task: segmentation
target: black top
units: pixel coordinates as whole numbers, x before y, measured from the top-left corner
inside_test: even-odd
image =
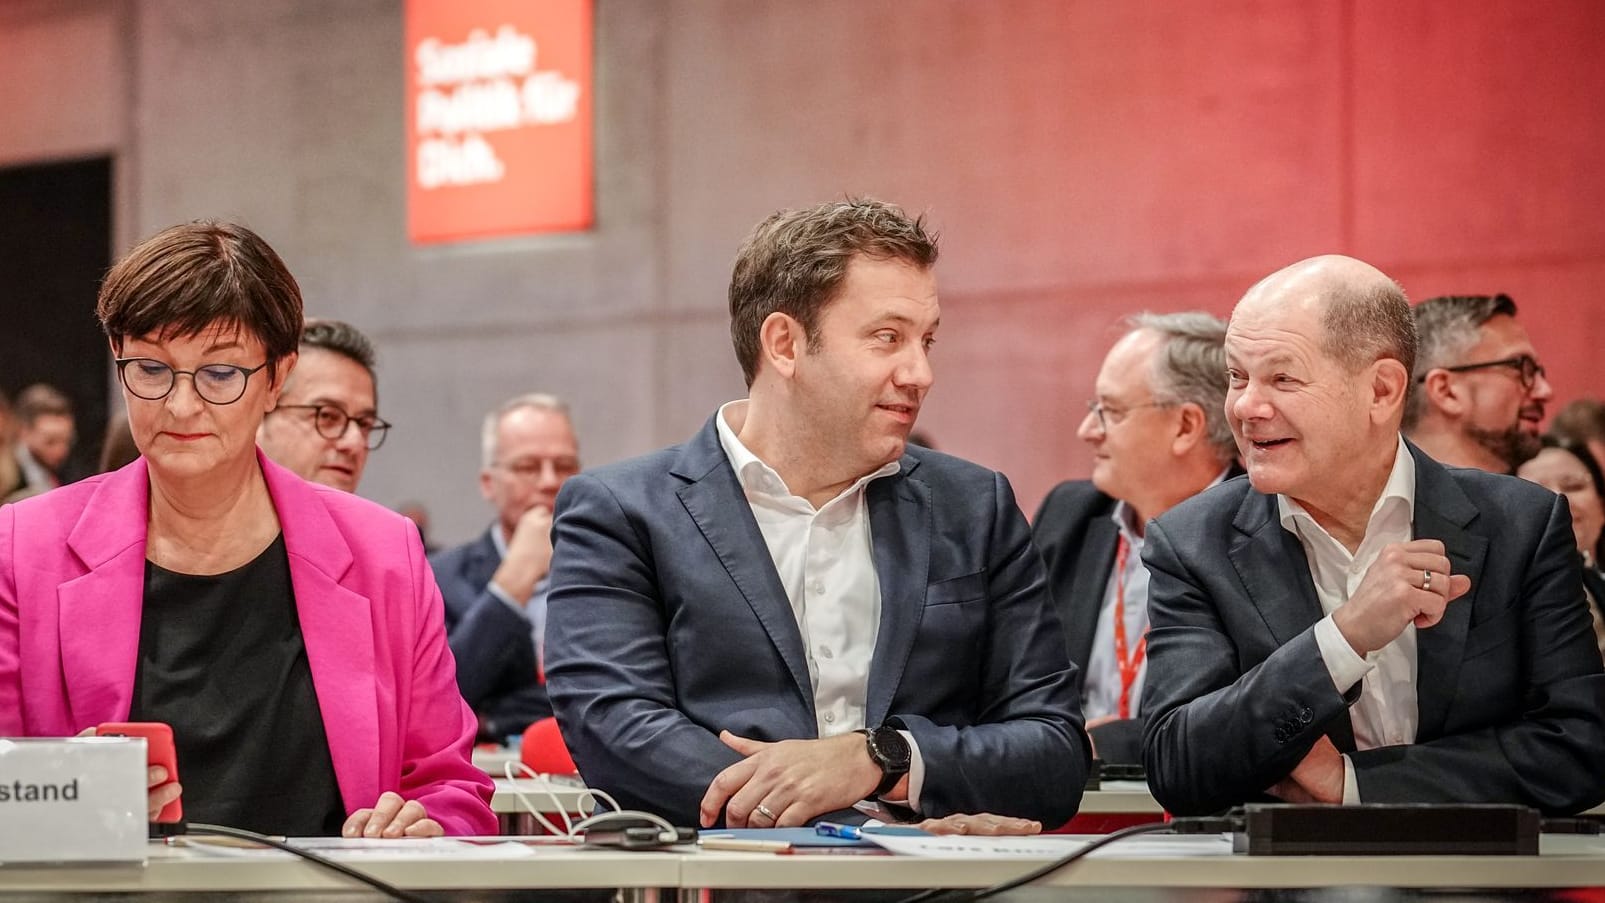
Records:
[[[139,652],[130,720],[167,722],[173,727],[185,820],[290,836],[337,835],[345,817],[298,618],[282,533],[261,555],[233,572],[204,576],[174,573],[147,561]]]

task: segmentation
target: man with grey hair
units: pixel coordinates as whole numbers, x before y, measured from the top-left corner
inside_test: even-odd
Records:
[[[1516,478],[1441,465],[1401,438],[1398,430],[1416,351],[1415,325],[1402,290],[1377,269],[1352,258],[1328,255],[1296,263],[1255,284],[1233,310],[1225,342],[1228,382],[1225,410],[1249,475],[1179,504],[1150,525],[1143,558],[1150,575],[1149,679],[1144,692],[1144,762],[1155,799],[1176,815],[1205,814],[1263,798],[1322,803],[1508,803],[1562,815],[1582,811],[1605,799],[1599,752],[1605,745],[1605,676],[1590,626],[1566,503],[1561,496]]]
[[[1044,559],[1071,661],[1082,670],[1081,702],[1096,755],[1105,762],[1140,763],[1143,721],[1139,704],[1146,668],[1148,574],[1141,562],[1146,524],[1178,503],[1242,471],[1237,465],[1235,443],[1225,417],[1225,323],[1205,312],[1135,315],[1106,357],[1096,379],[1096,393],[1077,433],[1094,451],[1092,479],[1064,481],[1050,492],[1033,521],[1033,538]]]
[[[1405,435],[1436,461],[1453,466],[1473,467],[1491,472],[1509,473],[1538,453],[1545,405],[1554,395],[1527,332],[1516,319],[1516,305],[1507,294],[1488,296],[1442,296],[1422,302],[1413,310],[1421,343],[1404,418]]]
[[[577,442],[566,403],[548,394],[526,394],[510,399],[486,416],[482,431],[481,492],[497,511],[497,519],[478,539],[430,557],[444,600],[449,644],[456,659],[460,691],[479,718],[481,741],[500,741],[552,713],[544,684],[543,657],[547,580],[552,555],[551,528],[556,496],[565,481],[580,470]]]

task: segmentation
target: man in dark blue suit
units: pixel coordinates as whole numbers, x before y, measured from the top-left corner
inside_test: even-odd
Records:
[[[1235,441],[1225,419],[1224,322],[1205,312],[1136,315],[1107,355],[1096,377],[1096,396],[1077,433],[1095,453],[1091,479],[1062,482],[1049,493],[1033,521],[1034,542],[1043,556],[1052,597],[1064,628],[1069,658],[1082,676],[1081,703],[1096,756],[1105,763],[1140,763],[1143,716],[1139,703],[1147,669],[1146,656],[1148,574],[1141,561],[1147,523],[1180,502],[1238,473]]]
[[[928,355],[940,317],[932,268],[938,251],[921,223],[878,201],[850,201],[775,215],[757,227],[738,254],[730,289],[732,334],[750,397],[727,404],[688,443],[570,479],[558,499],[547,639],[549,687],[563,733],[587,783],[676,822],[760,827],[799,825],[867,801],[903,805],[926,817],[985,812],[1031,821],[1005,825],[1007,831],[1066,821],[1079,804],[1089,759],[1069,666],[1029,531],[1004,476],[952,457],[907,446],[906,439],[933,379]],[[997,829],[990,819],[963,829]]]
[[[1532,805],[1552,814],[1580,811],[1605,798],[1599,751],[1605,747],[1605,683],[1578,574],[1567,506],[1563,498],[1515,478],[1439,465],[1398,436],[1416,345],[1415,325],[1401,289],[1376,269],[1347,257],[1321,257],[1290,266],[1255,285],[1234,310],[1227,334],[1228,414],[1249,475],[1177,506],[1152,524],[1144,557],[1151,574],[1145,763],[1155,798],[1177,815],[1209,812],[1268,795],[1296,802],[1502,802]]]
[[[444,599],[448,641],[456,661],[459,689],[478,717],[480,741],[499,741],[521,732],[534,721],[552,714],[541,670],[551,546],[552,512],[559,489],[580,467],[577,444],[567,405],[552,395],[533,393],[512,398],[486,416],[482,433],[481,491],[497,512],[497,519],[478,539],[430,557]]]

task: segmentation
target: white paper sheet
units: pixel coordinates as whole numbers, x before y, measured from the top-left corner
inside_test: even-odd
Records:
[[[534,846],[513,842],[473,843],[451,838],[407,839],[384,839],[317,837],[313,838],[291,838],[288,842],[297,847],[326,857],[343,861],[415,860],[426,859],[476,860],[521,859],[536,855]],[[184,846],[200,853],[230,857],[261,858],[290,858],[292,854],[269,847],[243,845],[234,839],[194,836],[185,838]]]
[[[1011,837],[987,837],[947,835],[930,837],[866,834],[865,838],[898,855],[950,858],[1051,860],[1067,855],[1093,839],[1083,835]],[[1232,855],[1232,843],[1229,834],[1188,837],[1134,837],[1115,842],[1090,854],[1090,858],[1169,858]]]

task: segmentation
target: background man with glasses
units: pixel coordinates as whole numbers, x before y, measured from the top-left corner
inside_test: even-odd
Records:
[[[547,579],[552,555],[551,528],[556,496],[565,481],[580,470],[577,442],[567,405],[550,394],[526,394],[509,400],[485,417],[482,434],[481,492],[497,511],[497,520],[477,539],[430,558],[444,598],[449,642],[457,663],[459,688],[479,719],[479,740],[495,742],[523,731],[532,721],[552,715],[542,675]]]
[[[1516,319],[1516,305],[1508,295],[1489,296],[1445,296],[1425,300],[1413,309],[1421,344],[1404,416],[1404,434],[1427,454],[1441,463],[1507,474],[1538,453],[1545,405],[1554,395],[1528,334]]]
[[[1132,316],[1126,333],[1107,354],[1096,380],[1096,396],[1077,433],[1094,451],[1093,479],[1066,481],[1050,492],[1033,521],[1033,538],[1047,566],[1049,586],[1063,625],[1070,659],[1082,671],[1081,702],[1096,756],[1106,762],[1140,763],[1143,721],[1138,710],[1146,668],[1148,574],[1141,561],[1146,523],[1176,504],[1229,477],[1240,474],[1234,440],[1224,414],[1225,393],[1224,322],[1203,312]]]
[[[377,417],[375,354],[371,341],[354,327],[341,321],[308,319],[301,335],[299,359],[288,378],[277,406],[263,419],[256,440],[271,459],[305,479],[349,492],[357,490],[369,452],[382,444],[391,425]]]

